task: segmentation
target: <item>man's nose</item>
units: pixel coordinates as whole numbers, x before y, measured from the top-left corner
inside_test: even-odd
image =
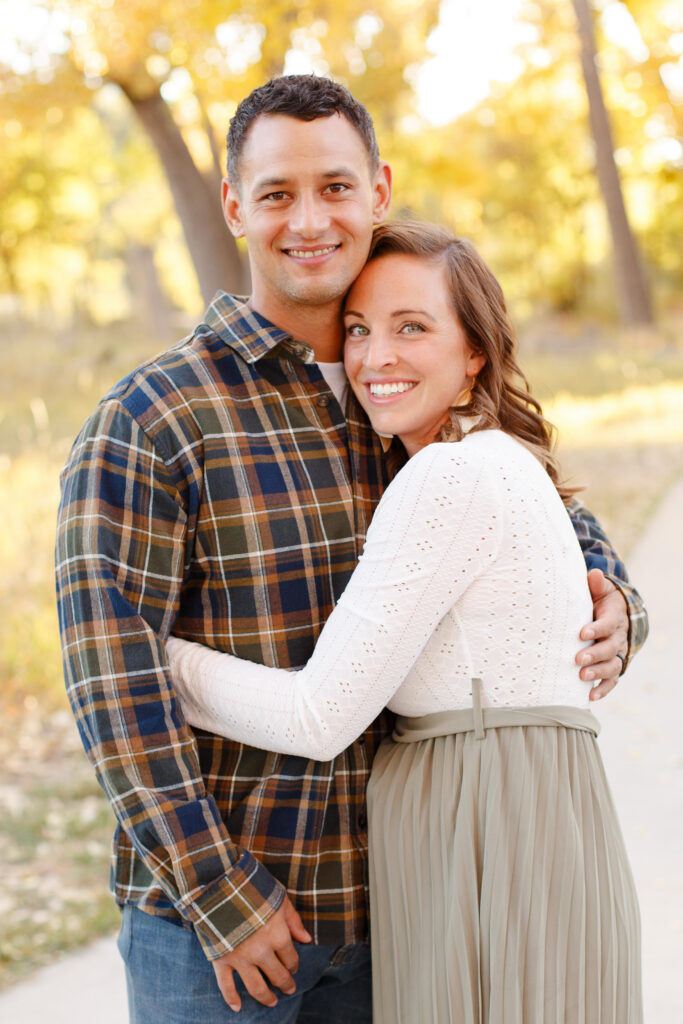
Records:
[[[328,228],[330,223],[329,212],[322,197],[308,194],[299,196],[291,211],[289,223],[289,229],[303,237],[312,238],[320,237]]]

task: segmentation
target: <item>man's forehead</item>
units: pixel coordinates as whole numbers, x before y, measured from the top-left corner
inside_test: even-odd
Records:
[[[268,170],[273,169],[272,179],[287,177],[298,169],[333,177],[342,168],[357,174],[361,167],[370,163],[370,158],[361,135],[348,119],[338,114],[306,121],[285,114],[262,114],[255,119],[245,141],[241,163],[259,177],[268,175]],[[264,167],[265,159],[269,163]]]

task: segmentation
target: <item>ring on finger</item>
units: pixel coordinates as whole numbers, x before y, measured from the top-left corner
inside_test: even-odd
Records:
[[[617,651],[616,656],[621,662],[621,669],[619,675],[621,675],[624,673],[626,666],[626,661],[625,656],[618,652]]]

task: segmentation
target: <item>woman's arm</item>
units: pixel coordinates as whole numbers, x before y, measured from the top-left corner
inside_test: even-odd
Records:
[[[308,665],[294,672],[255,664],[172,637],[167,646],[172,674],[189,723],[257,747],[326,761],[336,756],[369,725],[399,687],[441,618],[465,589],[493,561],[499,545],[501,521],[496,483],[481,449],[470,455],[462,445],[430,445],[412,459],[390,485],[374,516],[359,564],[320,636]]]

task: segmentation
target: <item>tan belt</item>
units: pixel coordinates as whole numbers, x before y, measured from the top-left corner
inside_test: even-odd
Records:
[[[396,742],[407,743],[442,736],[473,731],[477,740],[483,740],[487,729],[521,726],[558,726],[590,732],[597,737],[601,725],[590,710],[564,705],[493,708],[481,708],[482,682],[476,677],[472,681],[473,708],[437,712],[418,717],[398,716],[392,736]]]

